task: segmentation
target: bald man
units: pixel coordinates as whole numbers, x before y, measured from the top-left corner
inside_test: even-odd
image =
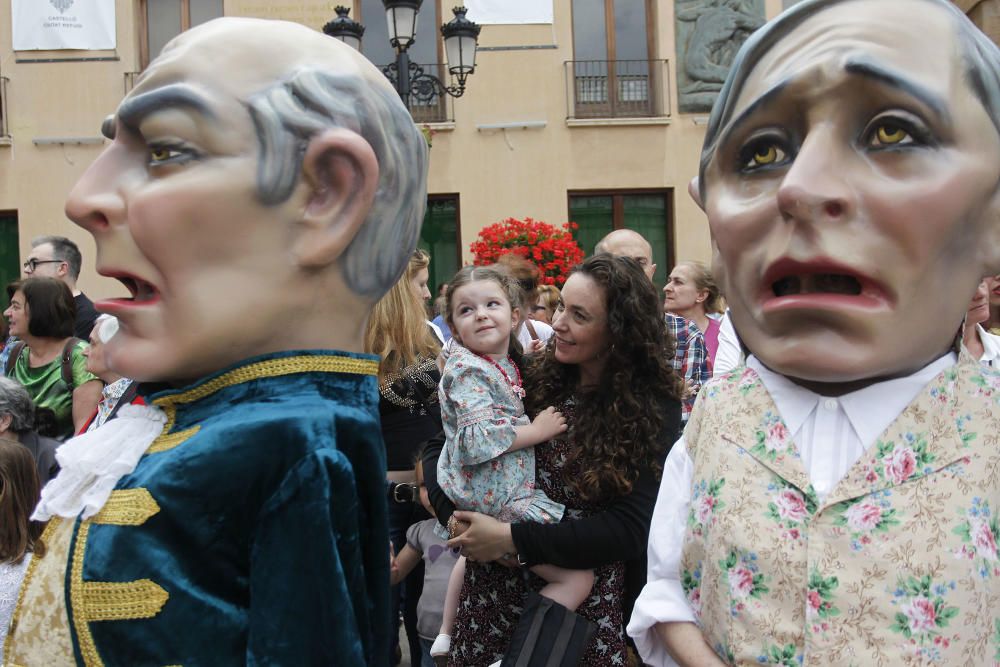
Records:
[[[676,347],[673,362],[674,369],[685,378],[685,398],[682,404],[682,419],[686,423],[700,387],[712,377],[703,334],[693,322],[668,312],[664,312],[665,321],[676,342]],[[595,248],[595,254],[606,253],[618,256],[629,257],[638,263],[652,282],[657,266],[652,260],[652,248],[649,242],[641,235],[633,230],[620,229],[611,232],[599,241]]]

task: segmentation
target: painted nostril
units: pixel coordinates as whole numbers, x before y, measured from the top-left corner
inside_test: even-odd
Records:
[[[843,211],[843,205],[837,202],[827,202],[824,207],[826,215],[830,217],[838,217],[842,215]]]

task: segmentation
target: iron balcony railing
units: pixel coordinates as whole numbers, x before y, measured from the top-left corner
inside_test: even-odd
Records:
[[[598,118],[655,117],[671,116],[668,60],[575,60],[565,62],[566,68],[568,119]]]
[[[451,98],[447,95],[442,95],[431,85],[419,86],[419,92],[415,94],[411,93],[409,103],[411,116],[416,124],[425,123],[446,122],[452,120],[452,111]],[[449,74],[446,65],[441,63],[425,64],[421,63],[417,65],[427,74],[436,77],[447,85]]]

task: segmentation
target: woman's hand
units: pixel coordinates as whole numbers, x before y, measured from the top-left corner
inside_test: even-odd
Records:
[[[482,562],[498,560],[514,552],[515,548],[511,535],[510,524],[504,523],[484,514],[466,511],[456,511],[454,515],[457,521],[468,523],[469,527],[460,535],[448,541],[448,546],[460,548],[462,554],[472,561],[478,561]]]
[[[530,343],[525,351],[526,354],[534,354],[545,351],[546,346],[546,342],[540,339],[533,339]]]

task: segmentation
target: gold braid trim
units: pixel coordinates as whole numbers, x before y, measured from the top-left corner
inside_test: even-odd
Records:
[[[86,520],[80,522],[72,552],[71,559],[69,609],[80,653],[86,667],[101,667],[103,663],[98,653],[92,636],[89,627],[84,604],[84,582],[82,578],[83,563],[90,522]]]
[[[19,590],[8,633],[4,642],[4,655],[11,655],[10,648],[11,641],[17,627],[25,593],[37,567],[39,560],[31,553],[31,559],[27,568]],[[53,517],[47,524],[39,539],[44,544],[46,544],[55,528],[61,520],[59,517]]]
[[[98,652],[89,627],[89,622],[151,618],[156,616],[169,599],[168,592],[148,578],[130,582],[85,582],[82,577],[84,559],[91,520],[80,521],[71,557],[70,588],[70,611],[80,653],[86,667],[101,667],[103,663]]]
[[[98,514],[92,518],[93,523],[105,525],[140,526],[160,511],[160,507],[146,488],[133,488],[113,491],[110,496]]]
[[[200,400],[224,388],[259,379],[312,372],[333,372],[377,376],[378,364],[377,360],[351,358],[336,356],[320,356],[304,355],[262,361],[253,363],[226,373],[186,392],[173,396],[166,396],[156,400],[155,404],[161,407]]]
[[[168,592],[148,578],[129,582],[83,582],[82,587],[84,613],[88,622],[143,619],[151,618],[157,615],[169,598]]]
[[[147,454],[159,453],[175,448],[197,433],[200,426],[171,434],[176,422],[176,406],[205,398],[222,389],[258,379],[311,372],[334,372],[376,376],[378,371],[377,360],[359,359],[337,356],[321,356],[303,355],[258,362],[236,369],[181,394],[162,397],[155,400],[154,404],[163,409],[167,418],[161,435],[156,438],[147,450]]]
[[[168,433],[168,430],[172,423],[168,423],[164,428],[163,433],[155,439],[147,449],[145,453],[150,454],[163,452],[174,448],[181,444],[197,433],[200,429],[200,425],[195,427],[174,433]],[[171,409],[171,413],[175,412]]]

